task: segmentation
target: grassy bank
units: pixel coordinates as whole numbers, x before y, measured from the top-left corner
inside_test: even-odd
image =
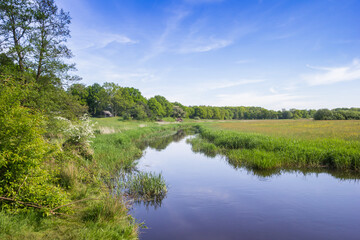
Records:
[[[150,142],[154,139],[175,135],[181,127],[187,127],[176,124],[168,124],[160,125],[154,122],[120,121],[118,117],[108,119],[93,119],[97,124],[96,136],[91,143],[91,148],[87,149],[76,145],[66,145],[61,153],[57,154],[55,160],[47,163],[57,174],[57,185],[64,189],[71,203],[66,214],[46,216],[37,210],[30,210],[20,213],[11,213],[4,211],[0,211],[0,239],[137,239],[138,226],[128,212],[125,199],[121,196],[112,195],[112,180],[120,170],[129,171],[133,169],[135,165],[134,161],[141,156],[146,142]],[[153,178],[149,178],[150,183]]]
[[[234,123],[217,123],[219,124],[205,125],[203,124],[199,126],[200,137],[191,141],[195,150],[211,153],[224,153],[232,164],[239,166],[246,166],[255,169],[294,168],[321,168],[338,169],[346,171],[351,171],[360,172],[360,142],[355,140],[347,140],[336,137],[318,137],[312,138],[308,137],[286,137],[279,134],[263,134],[255,132],[238,130],[228,130],[220,124],[236,124]],[[291,132],[291,127],[286,129]],[[342,134],[339,127],[339,134]],[[299,123],[294,121],[295,125]],[[327,121],[322,123],[326,125]]]

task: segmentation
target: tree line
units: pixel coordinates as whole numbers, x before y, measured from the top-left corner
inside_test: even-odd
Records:
[[[328,109],[319,109],[314,115],[314,119],[317,120],[360,120],[360,108],[337,108],[335,109],[330,110]]]
[[[316,120],[360,120],[360,108],[337,108],[332,110],[326,109],[313,110],[315,109],[306,110],[292,109],[288,110],[284,109],[278,111],[270,110],[260,107],[245,107],[247,106],[231,107],[197,106],[185,106],[178,102],[170,102],[164,96],[157,95],[148,99],[143,96],[139,90],[131,87],[122,87],[114,83],[105,83],[101,85],[97,83],[87,86],[78,83],[72,85],[68,88],[67,92],[78,100],[82,106],[86,107],[91,115],[95,117],[99,117],[104,116],[104,111],[109,111],[115,116],[121,116],[125,119],[148,120],[154,120],[168,117],[179,118],[202,119],[230,120],[273,119],[306,119],[313,118]]]
[[[267,109],[260,107],[247,107],[243,106],[235,107],[194,106],[185,106],[178,102],[171,102],[162,96],[157,95],[148,99],[144,97],[138,89],[127,87],[122,87],[114,83],[105,83],[101,85],[97,83],[87,86],[78,83],[72,85],[67,89],[68,93],[77,98],[82,105],[88,108],[89,113],[95,117],[103,116],[105,111],[109,111],[115,116],[121,116],[125,119],[150,120],[159,119],[168,117],[179,118],[202,119],[215,119],[220,120],[243,119],[290,119],[313,118],[317,110],[301,110],[295,109],[276,111]]]

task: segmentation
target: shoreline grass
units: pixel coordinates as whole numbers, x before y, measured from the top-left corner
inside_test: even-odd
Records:
[[[337,169],[345,171],[351,171],[360,172],[360,142],[356,141],[348,141],[341,139],[317,139],[311,140],[296,138],[277,137],[255,133],[250,133],[219,129],[212,126],[199,125],[200,137],[205,140],[197,143],[197,147],[205,150],[210,147],[214,153],[214,145],[217,152],[224,152],[230,161],[239,163],[255,169],[265,169],[293,167],[298,168],[324,168]]]
[[[139,172],[134,174],[134,173],[130,174],[124,179],[119,179],[123,184],[123,189],[127,194],[129,196],[136,201],[153,202],[160,202],[166,197],[167,191],[167,185],[164,178],[161,173],[145,172]]]

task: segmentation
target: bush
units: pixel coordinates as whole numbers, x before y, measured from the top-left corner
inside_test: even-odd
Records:
[[[61,117],[56,117],[61,123],[62,121],[61,127],[62,125],[61,130],[68,143],[76,145],[81,143],[86,144],[88,145],[91,141],[90,139],[95,137],[94,134],[94,124],[86,114],[84,116],[79,119],[81,120],[75,121],[71,121],[65,118]]]
[[[29,203],[48,207],[43,209],[45,211],[68,202],[67,197],[64,191],[54,185],[55,178],[44,167],[44,163],[52,146],[45,141],[42,135],[44,129],[43,125],[45,118],[39,113],[30,109],[21,106],[20,103],[26,93],[26,85],[22,85],[10,78],[0,82],[0,126],[0,196],[11,199],[7,201],[1,201],[0,205],[5,208],[10,209],[15,209],[19,207],[25,209],[29,207],[21,202]]]
[[[319,111],[318,109],[314,115],[314,119],[317,120],[332,120],[334,119],[333,112],[331,110],[327,109],[319,109]]]

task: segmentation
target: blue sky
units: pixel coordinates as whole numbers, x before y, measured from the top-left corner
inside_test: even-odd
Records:
[[[286,1],[264,0],[180,0],[176,1],[124,0],[58,0],[57,4],[72,15],[72,36],[68,43],[75,56],[73,60],[77,65],[79,75],[83,78],[82,83],[87,85],[95,83],[114,82],[122,86],[136,87],[147,97],[162,95],[171,101],[177,101],[187,105],[241,106],[260,106],[270,109],[360,107],[360,1],[350,0],[290,0]]]

